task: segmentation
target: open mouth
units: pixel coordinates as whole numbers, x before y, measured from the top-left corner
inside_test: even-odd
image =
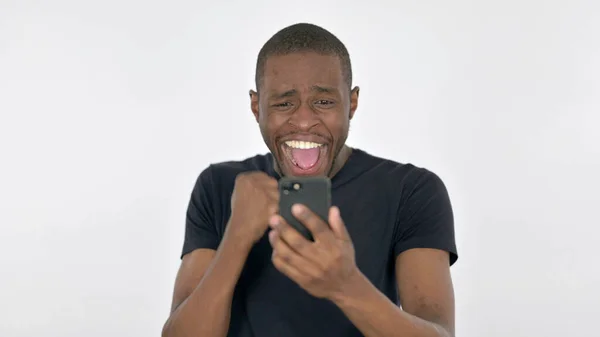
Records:
[[[284,155],[287,168],[291,171],[292,175],[296,176],[307,175],[314,175],[322,168],[323,164],[326,160],[327,145],[320,143],[308,141],[292,140],[282,143],[282,148]]]

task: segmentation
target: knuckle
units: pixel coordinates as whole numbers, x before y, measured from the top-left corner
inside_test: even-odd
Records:
[[[332,254],[332,260],[334,264],[338,263],[339,262],[343,259],[343,256],[339,250],[335,250]]]
[[[276,268],[281,269],[282,265],[282,264],[281,260],[277,257],[274,257],[273,256],[272,261],[273,264]]]
[[[326,271],[325,273],[324,269],[318,268],[316,274],[313,278],[313,282],[320,280],[325,278]]]
[[[236,186],[241,185],[243,185],[247,183],[248,179],[248,174],[246,173],[241,173],[237,175],[234,182]]]
[[[283,260],[280,254],[279,254],[274,251],[272,255],[271,259],[274,265],[279,266],[281,266],[283,261]]]
[[[240,181],[244,182],[249,181],[253,181],[259,178],[261,178],[264,173],[260,171],[256,172],[254,171],[250,171],[252,172],[244,172],[238,173],[235,180],[236,182]]]
[[[278,254],[278,258],[282,261],[281,262],[289,263],[291,261],[291,257],[287,254]]]
[[[280,197],[279,192],[277,189],[274,189],[271,193],[272,197],[275,202],[279,202]]]
[[[236,179],[247,179],[250,174],[249,172],[241,172],[237,174]]]
[[[279,209],[279,207],[276,203],[272,204],[268,206],[268,210],[271,214],[275,214],[278,213]]]
[[[305,243],[295,236],[294,238],[290,239],[289,238],[289,243],[292,248],[298,251],[303,251],[305,247]]]
[[[251,173],[253,177],[254,178],[258,181],[266,181],[264,180],[270,178],[267,174],[261,171],[256,171]]]

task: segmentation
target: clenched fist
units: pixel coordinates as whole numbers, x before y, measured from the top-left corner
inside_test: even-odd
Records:
[[[268,228],[269,220],[271,216],[278,213],[279,194],[277,180],[269,176],[263,172],[248,172],[239,174],[236,178],[233,194],[231,200],[231,216],[227,228],[226,233],[235,238],[236,241],[245,244],[252,245],[258,241],[264,234]]]

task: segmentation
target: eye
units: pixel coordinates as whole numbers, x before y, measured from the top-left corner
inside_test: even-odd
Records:
[[[329,106],[334,104],[335,103],[329,100],[317,100],[315,103],[315,104],[323,106]]]
[[[282,108],[284,108],[292,106],[293,105],[289,102],[284,102],[282,103],[278,103],[273,105],[273,107]]]

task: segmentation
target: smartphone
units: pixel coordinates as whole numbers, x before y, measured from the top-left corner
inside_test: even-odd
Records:
[[[295,204],[303,204],[327,223],[328,219],[329,210],[331,206],[331,183],[329,178],[325,177],[284,177],[279,180],[279,192],[280,196],[279,207],[279,212],[289,225],[295,229],[307,239],[314,242],[311,232],[291,213],[291,207]]]

